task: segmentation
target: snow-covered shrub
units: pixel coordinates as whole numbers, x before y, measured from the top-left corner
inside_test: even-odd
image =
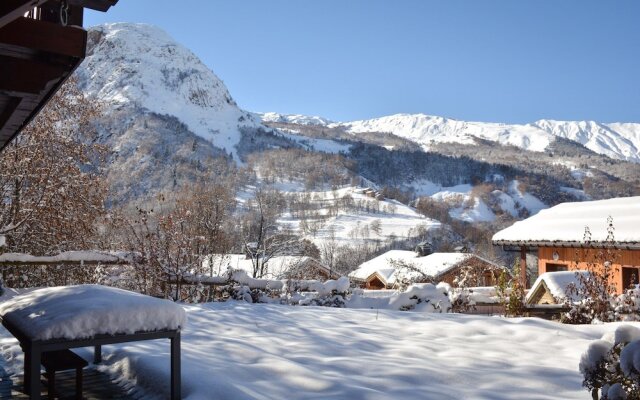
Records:
[[[445,283],[440,283],[436,285],[429,283],[412,284],[403,292],[395,292],[391,295],[386,297],[367,297],[364,291],[360,290],[354,290],[351,296],[346,303],[346,307],[351,308],[384,309],[406,311],[410,310],[422,312],[437,313],[450,312],[452,308],[449,296],[450,286]]]
[[[582,274],[576,273],[576,283],[569,284],[567,291],[568,296],[563,300],[569,311],[561,316],[561,322],[572,324],[587,324],[596,322],[611,322],[616,320],[615,305],[615,286],[609,283],[612,272],[610,269],[610,263],[605,261],[604,266],[601,270],[590,270],[588,274]]]
[[[329,280],[323,283],[315,280],[306,281],[292,280],[288,280],[286,293],[282,295],[281,300],[286,304],[307,306],[309,305],[344,308],[350,289],[350,280],[346,277],[342,277],[337,280]]]
[[[258,279],[249,277],[245,271],[229,269],[225,275],[227,282],[220,289],[222,300],[228,299],[241,300],[251,303],[267,303],[278,297],[284,286],[284,282],[276,280]]]
[[[392,302],[399,306],[398,310],[413,310],[425,312],[437,312],[439,313],[451,311],[452,307],[449,298],[450,285],[444,283],[440,283],[436,285],[428,283],[422,284],[414,284],[408,287],[406,291],[399,296],[396,300]]]
[[[576,260],[589,260],[585,268],[590,274],[576,274],[576,283],[569,286],[567,291],[568,295],[565,304],[571,309],[561,317],[561,321],[565,323],[579,324],[616,321],[617,317],[616,309],[616,287],[614,283],[614,278],[618,271],[614,265],[616,260],[620,257],[620,252],[616,249],[616,244],[614,236],[615,229],[613,225],[613,221],[610,216],[607,220],[607,237],[605,241],[605,248],[599,249],[593,254],[594,250],[590,248],[591,238],[591,232],[586,226],[583,240],[587,248],[582,255],[576,254]],[[570,299],[579,299],[576,302]]]
[[[498,276],[498,283],[496,286],[496,293],[504,309],[505,316],[510,317],[514,317],[523,316],[525,309],[524,302],[525,294],[524,289],[520,281],[519,275],[520,271],[517,265],[515,265],[514,270],[513,277],[510,277],[508,273],[504,271]]]
[[[591,392],[593,399],[614,400],[640,400],[640,329],[626,324],[617,328],[613,334],[607,333],[602,338],[591,343],[586,352],[582,355],[579,367],[584,378],[583,386]]]
[[[561,321],[565,323],[571,323],[580,324],[598,322],[629,321],[640,321],[640,290],[637,286],[626,290],[626,291],[620,295],[616,296],[612,294],[600,297],[588,297],[574,303],[566,302],[570,307],[569,311],[563,315]],[[604,293],[600,292],[601,296]]]
[[[433,277],[427,274],[418,267],[415,263],[403,260],[390,259],[389,263],[395,270],[395,288],[401,291],[405,291],[412,285],[416,283],[424,283],[426,282],[433,283]]]
[[[452,312],[457,313],[464,313],[476,309],[476,303],[472,296],[474,292],[472,288],[452,288],[449,292],[449,297],[451,304]]]
[[[640,321],[640,287],[637,285],[632,288],[628,289],[622,294],[616,297],[614,301],[614,311],[616,320],[627,321]]]

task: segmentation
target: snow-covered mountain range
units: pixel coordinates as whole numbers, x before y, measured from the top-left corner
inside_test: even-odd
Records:
[[[533,151],[544,151],[559,137],[574,141],[597,153],[617,159],[640,162],[640,123],[615,123],[607,124],[590,121],[571,122],[543,120],[523,125],[461,121],[422,114],[399,114],[374,119],[346,122],[333,122],[323,117],[272,113],[253,114],[239,108],[222,81],[189,50],[175,41],[161,29],[146,24],[116,23],[92,28],[89,35],[88,56],[78,70],[77,75],[85,92],[108,104],[113,109],[134,106],[156,114],[175,117],[193,133],[235,156],[240,138],[239,130],[243,127],[261,128],[260,118],[266,122],[274,122],[343,128],[356,139],[360,132],[386,132],[410,140],[428,150],[433,143],[452,142],[472,145],[476,137]]]
[[[590,121],[564,121],[542,120],[523,125],[479,122],[469,122],[422,114],[399,114],[373,119],[348,122],[332,122],[320,117],[306,117],[299,115],[286,115],[273,113],[260,114],[263,121],[309,125],[323,125],[329,127],[344,127],[346,131],[355,135],[366,132],[381,132],[390,133],[415,142],[427,151],[432,143],[452,142],[467,144],[473,144],[476,137],[508,145],[512,145],[531,151],[544,151],[559,137],[574,141],[597,153],[617,159],[640,162],[640,123],[615,123],[607,124]]]
[[[151,25],[128,23],[113,23],[90,28],[88,44],[88,55],[77,72],[81,87],[89,96],[93,96],[111,108],[136,107],[153,113],[175,117],[187,126],[190,131],[232,154],[236,153],[236,146],[240,139],[239,128],[245,126],[254,127],[260,125],[251,114],[240,109],[232,98],[222,81],[189,50],[176,42],[162,30]]]

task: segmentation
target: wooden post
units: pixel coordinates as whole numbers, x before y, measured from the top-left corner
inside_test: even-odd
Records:
[[[101,345],[96,345],[94,348],[94,364],[98,364],[102,362],[102,356]]]
[[[82,400],[83,398],[83,369],[82,367],[78,367],[77,369],[76,367],[76,399],[78,400]],[[53,399],[53,397],[50,398]]]
[[[526,255],[526,251],[527,251],[526,247],[522,246],[520,249],[520,276],[522,288],[525,289],[527,288],[527,272]]]

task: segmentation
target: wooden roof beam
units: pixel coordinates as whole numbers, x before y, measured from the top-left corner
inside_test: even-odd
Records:
[[[19,18],[0,29],[0,48],[4,45],[14,46],[28,49],[77,58],[84,58],[86,51],[87,34],[85,30],[79,27],[58,25],[53,23],[35,20],[23,17]]]
[[[42,63],[35,61],[24,60],[0,56],[0,86],[6,91],[25,97],[31,95],[37,95],[50,88],[49,86],[50,82],[58,80],[64,77],[69,70],[69,67],[59,66]]]
[[[37,7],[45,3],[48,0],[2,0],[0,3],[0,29],[6,25],[16,19],[23,16],[25,13],[29,12],[32,8]]]
[[[73,6],[73,5],[91,9],[104,12],[108,11],[110,7],[114,6],[119,0],[68,0],[68,4]]]

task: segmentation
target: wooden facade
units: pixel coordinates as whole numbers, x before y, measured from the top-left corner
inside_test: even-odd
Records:
[[[595,272],[602,271],[605,262],[609,261],[612,274],[612,279],[611,284],[615,285],[617,294],[619,294],[632,285],[640,283],[640,249],[616,249],[564,247],[538,247],[538,274],[548,272],[582,270],[589,270]]]
[[[379,290],[386,289],[387,287],[386,280],[382,277],[376,272],[375,271],[364,283],[364,288],[370,290]]]
[[[545,305],[554,304],[558,303],[556,299],[553,295],[545,282],[542,280],[538,286],[531,289],[535,291],[528,296],[527,304]]]

